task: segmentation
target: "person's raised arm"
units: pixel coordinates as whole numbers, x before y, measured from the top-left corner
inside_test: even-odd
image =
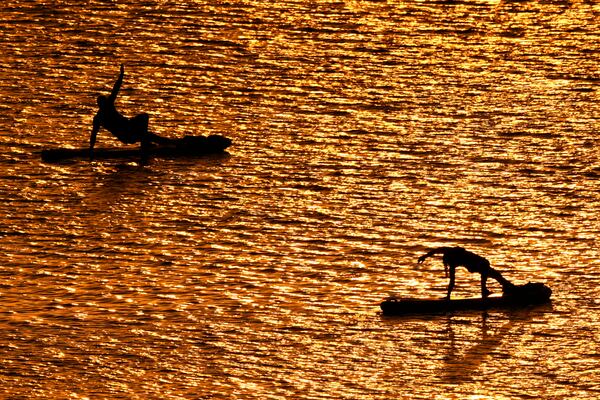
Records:
[[[124,73],[124,66],[125,65],[121,64],[119,76],[114,85],[108,100],[112,103],[115,101],[123,81]]]
[[[436,254],[443,254],[451,248],[447,247],[438,247],[440,248],[433,249],[424,255],[419,257],[418,260],[418,264],[422,263],[428,258]]]

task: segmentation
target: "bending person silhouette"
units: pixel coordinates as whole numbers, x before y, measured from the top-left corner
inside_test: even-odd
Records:
[[[103,127],[110,132],[120,141],[127,144],[132,144],[140,142],[141,146],[142,159],[146,160],[148,147],[153,143],[162,144],[171,144],[175,142],[173,139],[165,138],[152,133],[148,131],[149,119],[149,115],[145,113],[137,115],[132,118],[127,118],[117,111],[115,105],[115,101],[123,81],[124,73],[124,65],[121,64],[119,77],[118,77],[109,96],[100,95],[97,99],[99,109],[93,120],[93,127],[90,138],[90,159],[93,159],[93,150],[100,127]]]
[[[445,269],[445,275],[450,278],[446,299],[450,299],[450,296],[455,284],[455,271],[457,267],[464,266],[469,272],[481,274],[481,288],[482,298],[487,298],[490,293],[486,286],[488,277],[494,279],[499,282],[505,292],[515,288],[515,285],[506,280],[499,272],[491,267],[488,260],[461,247],[440,247],[430,251],[418,259],[418,264],[422,263],[428,258],[439,253],[443,255],[442,259]]]

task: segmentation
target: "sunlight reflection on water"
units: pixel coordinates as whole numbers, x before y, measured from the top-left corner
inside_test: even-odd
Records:
[[[0,109],[1,283],[0,393],[6,397],[51,398],[473,398],[591,398],[598,393],[597,313],[599,208],[597,150],[599,4],[586,1],[379,2],[371,1],[265,3],[247,0],[228,4],[192,2],[90,2],[85,9],[73,2],[3,3],[0,33],[5,50],[0,57]],[[545,281],[555,290],[552,306],[517,311],[386,319],[378,313],[379,302],[390,294],[408,297],[443,297],[446,283],[439,260],[416,266],[416,259],[428,246],[461,245],[483,255],[512,281]],[[133,160],[42,164],[36,152],[45,147],[86,147],[97,95],[110,89],[122,61],[127,72],[117,105],[127,116],[149,111],[153,130],[167,136],[220,133],[235,140],[229,156],[200,159],[155,159],[145,168]],[[478,278],[459,269],[456,296],[478,296]],[[99,135],[99,146],[118,145],[105,131]]]

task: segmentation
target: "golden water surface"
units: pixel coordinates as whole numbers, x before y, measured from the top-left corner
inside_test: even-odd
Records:
[[[600,222],[600,122],[600,3],[594,0],[286,1],[141,1],[7,0],[0,5],[0,355],[0,396],[5,398],[74,399],[437,399],[594,398],[599,396]],[[553,288],[553,305],[517,311],[386,318],[379,314],[379,302],[388,296],[443,297],[447,283],[439,259],[417,266],[416,260],[428,247],[461,245],[484,256],[514,283],[543,282]],[[38,151],[51,147],[86,147],[97,94],[108,94],[123,62],[126,76],[116,105],[127,116],[148,112],[153,132],[168,136],[223,134],[235,141],[227,156],[192,159],[155,159],[143,167],[134,159],[42,164]],[[455,296],[478,296],[478,277],[459,269]],[[97,147],[119,146],[106,131],[100,132]]]

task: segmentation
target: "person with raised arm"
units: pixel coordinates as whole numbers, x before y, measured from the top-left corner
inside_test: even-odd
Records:
[[[90,159],[94,158],[94,147],[100,127],[103,127],[115,136],[121,142],[127,144],[132,144],[140,142],[141,150],[142,160],[146,161],[148,148],[152,143],[163,144],[171,144],[175,142],[173,139],[162,137],[148,131],[149,121],[149,115],[145,113],[139,114],[131,118],[124,117],[115,107],[115,102],[123,81],[124,75],[124,65],[121,64],[119,77],[118,77],[109,96],[101,95],[97,97],[97,103],[99,108],[93,119],[93,126],[90,138],[90,144],[89,149]]]

